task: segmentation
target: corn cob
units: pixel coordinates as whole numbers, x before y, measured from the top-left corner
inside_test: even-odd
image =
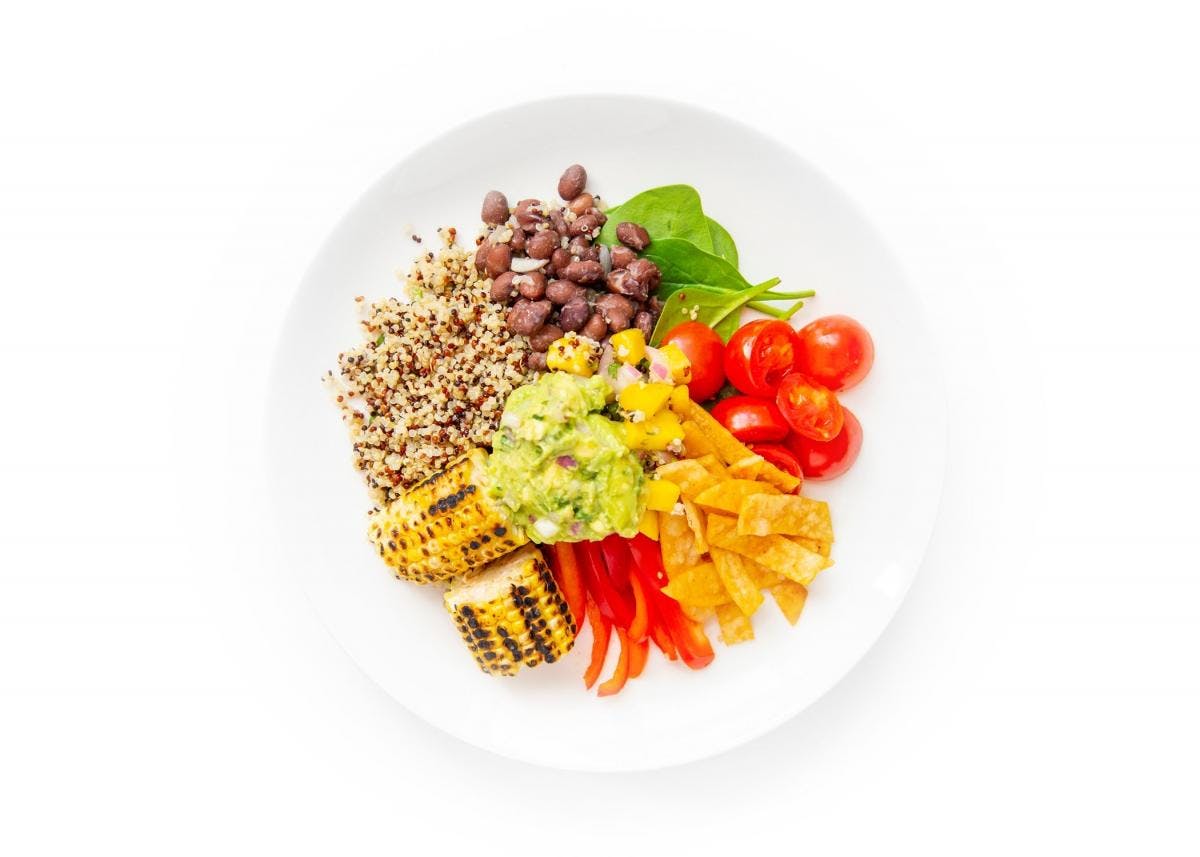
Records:
[[[444,602],[482,671],[498,675],[514,675],[522,664],[531,668],[543,662],[553,663],[572,648],[577,630],[577,625],[539,550],[531,544],[514,553],[471,572],[446,590]]]
[[[394,570],[397,577],[420,583],[444,581],[506,554],[528,541],[525,533],[512,527],[498,505],[487,496],[484,480],[485,450],[475,449],[436,474],[415,485],[372,518],[369,534],[380,555]]]

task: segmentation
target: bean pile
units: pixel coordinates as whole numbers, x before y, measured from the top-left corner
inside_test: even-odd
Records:
[[[506,322],[510,332],[528,337],[531,350],[526,360],[530,369],[546,370],[546,349],[566,332],[576,332],[599,342],[632,326],[640,328],[649,340],[662,305],[654,295],[662,276],[655,263],[637,256],[651,241],[646,230],[634,222],[619,223],[615,231],[620,244],[609,247],[595,243],[607,218],[597,205],[597,198],[586,191],[587,172],[576,163],[565,170],[558,183],[558,193],[565,204],[550,204],[537,199],[522,199],[511,209],[504,194],[493,189],[483,199],[481,216],[486,227],[473,261],[481,274],[491,278],[490,299],[508,306]]]

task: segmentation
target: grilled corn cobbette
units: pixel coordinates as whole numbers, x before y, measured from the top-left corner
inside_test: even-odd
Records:
[[[543,662],[552,664],[572,648],[577,630],[577,624],[538,549],[529,544],[515,553],[468,573],[449,587],[443,601],[481,669],[489,674],[514,675],[522,664],[531,668]]]
[[[481,449],[475,449],[446,468],[414,486],[371,519],[369,534],[380,555],[394,570],[397,577],[420,583],[443,582],[504,555],[528,542],[524,532],[512,526],[496,502],[487,496],[485,468],[487,453]]]

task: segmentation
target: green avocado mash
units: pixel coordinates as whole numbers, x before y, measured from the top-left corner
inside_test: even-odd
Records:
[[[532,541],[540,543],[593,540],[615,533],[628,537],[637,533],[644,473],[637,459],[625,446],[619,424],[599,415],[612,389],[600,377],[582,378],[561,371],[542,375],[535,383],[516,389],[508,398],[488,461],[489,493],[512,512],[514,522],[525,530]]]

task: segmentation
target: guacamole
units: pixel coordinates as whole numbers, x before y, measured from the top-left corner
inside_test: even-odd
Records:
[[[535,383],[516,389],[508,398],[488,463],[489,493],[511,511],[515,523],[526,531],[532,541],[542,543],[599,539],[615,532],[628,537],[637,532],[644,475],[638,460],[625,445],[620,425],[600,415],[612,388],[599,377],[582,378],[560,371],[542,375]]]

